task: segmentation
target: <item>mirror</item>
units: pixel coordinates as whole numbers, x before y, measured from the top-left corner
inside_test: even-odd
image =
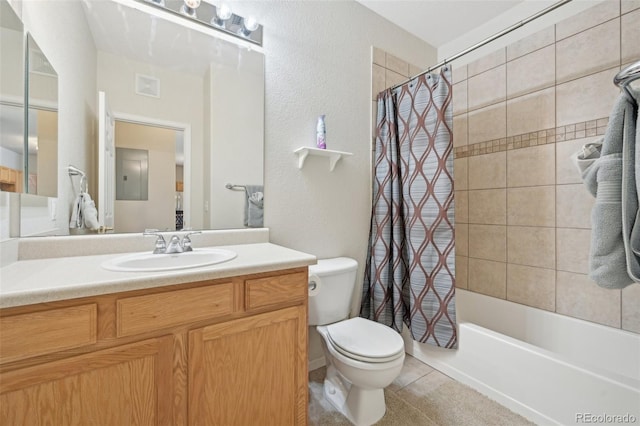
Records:
[[[23,192],[24,178],[23,170],[25,165],[24,146],[25,139],[24,100],[24,31],[22,22],[6,0],[0,0],[0,63],[2,67],[0,74],[0,190],[6,192]],[[8,204],[3,204],[8,209]]]
[[[246,191],[226,188],[226,184],[263,186],[264,56],[260,49],[217,38],[215,31],[190,22],[188,18],[171,15],[136,0],[84,0],[77,2],[23,2],[23,17],[26,28],[32,34],[57,71],[60,82],[58,159],[56,165],[58,198],[56,206],[49,205],[49,214],[56,217],[57,234],[68,234],[73,204],[81,187],[78,176],[69,176],[67,168],[70,164],[84,171],[87,177],[87,191],[96,203],[99,212],[112,202],[114,232],[142,232],[145,228],[176,229],[182,226],[197,229],[245,228]],[[117,200],[115,194],[115,158],[110,172],[101,173],[101,152],[112,152],[107,148],[101,150],[100,138],[111,135],[114,141],[113,157],[118,147],[149,150],[148,179],[148,200]],[[120,128],[127,123],[173,131],[173,164],[154,162],[154,151],[168,152],[149,131],[135,142],[124,142]],[[98,92],[105,92],[105,116],[98,105]],[[112,194],[99,188],[104,181],[113,183]],[[147,214],[164,211],[162,222]],[[103,129],[100,121],[113,123],[113,130]],[[163,193],[163,199],[151,200],[152,193]],[[169,192],[166,181],[173,182]]]
[[[27,119],[27,140],[26,147],[28,152],[25,170],[25,187],[23,192],[48,197],[57,197],[58,187],[58,78],[55,70],[32,36],[28,33],[27,38],[26,72]]]

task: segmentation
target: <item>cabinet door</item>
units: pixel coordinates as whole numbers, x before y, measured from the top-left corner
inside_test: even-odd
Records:
[[[275,425],[306,425],[307,413],[307,322],[306,306],[298,306],[244,318],[191,331],[189,337],[189,425]]]
[[[97,425],[106,426],[171,424],[173,383],[171,369],[173,337],[162,337],[100,351],[0,374],[0,418],[2,424],[13,425]]]

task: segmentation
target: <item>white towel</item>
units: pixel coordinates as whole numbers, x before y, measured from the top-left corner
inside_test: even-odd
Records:
[[[84,192],[78,195],[74,201],[69,226],[71,228],[86,228],[92,230],[96,230],[100,227],[97,216],[97,210],[93,201],[88,193]]]

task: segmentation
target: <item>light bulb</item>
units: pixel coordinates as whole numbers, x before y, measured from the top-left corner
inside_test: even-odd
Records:
[[[229,19],[231,17],[232,13],[231,7],[226,2],[222,2],[217,10],[217,14],[220,19],[225,20]]]
[[[201,2],[201,0],[184,0],[184,4],[182,5],[180,9],[180,13],[181,13],[192,18],[197,18],[196,10],[199,6]]]
[[[243,19],[243,23],[242,28],[237,32],[243,36],[248,38],[252,32],[256,30],[259,26],[259,25],[255,17],[251,16],[247,16],[249,17]]]
[[[244,19],[244,24],[243,24],[246,29],[251,32],[255,31],[258,27],[259,25],[255,17],[253,16],[248,16],[248,17]]]
[[[198,8],[201,2],[201,0],[184,0],[185,5],[190,8],[194,9]]]

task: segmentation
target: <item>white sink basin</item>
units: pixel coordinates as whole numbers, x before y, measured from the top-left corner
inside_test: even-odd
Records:
[[[117,257],[103,262],[101,266],[105,269],[115,271],[146,272],[175,270],[201,267],[224,262],[231,260],[237,256],[235,252],[224,249],[208,248],[198,248],[190,252],[167,254],[138,253]]]

